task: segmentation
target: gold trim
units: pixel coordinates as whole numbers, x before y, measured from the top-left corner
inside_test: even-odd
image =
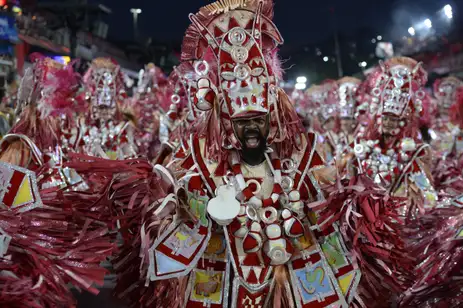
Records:
[[[238,8],[242,8],[246,7],[248,2],[251,2],[248,0],[220,0],[203,7],[203,9],[207,10],[211,15],[223,13],[225,13],[229,11],[234,10]]]

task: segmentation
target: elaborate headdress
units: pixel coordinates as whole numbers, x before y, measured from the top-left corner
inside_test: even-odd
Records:
[[[458,88],[463,87],[463,81],[453,76],[452,76],[436,80],[433,86],[434,94],[438,102],[439,108],[443,108],[447,109],[455,103],[457,90]]]
[[[339,116],[342,118],[356,118],[358,115],[358,111],[357,90],[361,84],[361,80],[351,77],[345,77],[338,80],[338,86],[337,88],[338,92],[339,106],[338,104],[339,112]]]
[[[175,67],[168,78],[168,84],[164,93],[164,104],[168,106],[168,110],[161,122],[161,142],[165,142],[169,141],[175,143],[180,140],[186,140],[191,132],[194,124],[202,112],[195,107],[197,88],[197,76],[193,67],[190,62],[185,62]]]
[[[73,70],[72,65],[65,66],[60,63],[39,54],[33,54],[30,59],[33,63],[32,67],[27,70],[21,81],[18,93],[18,111],[20,111],[26,106],[30,104],[34,104],[40,112],[40,116],[44,118],[50,115],[56,115],[74,111],[79,107],[74,97],[79,87],[79,83],[80,79],[77,73]]]
[[[86,98],[91,101],[92,107],[92,116],[98,118],[98,107],[105,107],[116,110],[119,101],[126,98],[124,79],[120,66],[113,60],[108,58],[98,58],[93,60],[91,65],[84,77],[83,80],[85,84],[87,93]]]
[[[332,118],[336,117],[338,112],[338,108],[337,103],[339,98],[338,93],[338,86],[336,81],[332,80],[325,80],[320,86],[321,96],[320,107],[318,113],[319,118],[322,124]]]
[[[231,120],[244,117],[250,117],[270,114],[271,130],[268,142],[280,142],[294,135],[288,131],[295,129],[284,123],[293,123],[297,116],[286,95],[277,88],[277,81],[281,76],[281,67],[276,55],[276,47],[283,42],[281,35],[272,21],[273,13],[273,1],[255,0],[222,0],[202,8],[199,13],[190,15],[191,24],[186,33],[182,50],[182,61],[192,61],[199,77],[196,107],[204,111],[211,111],[209,115],[213,114],[220,115],[220,122],[225,133],[221,132],[218,142],[222,146],[240,148],[239,142],[234,137]]]
[[[44,149],[53,148],[57,143],[62,127],[59,127],[59,120],[58,116],[67,115],[70,120],[74,119],[73,114],[84,107],[84,102],[75,98],[80,85],[80,79],[78,74],[74,72],[72,65],[65,66],[51,59],[38,54],[34,54],[30,57],[33,64],[25,73],[18,91],[18,110],[22,113],[20,119],[9,133],[18,134],[22,134],[31,137],[40,149]]]
[[[195,106],[196,96],[197,76],[192,65],[188,62],[184,62],[180,65],[175,67],[168,78],[168,85],[164,94],[164,101],[168,108],[167,116],[169,121],[173,122],[180,119],[181,117],[186,115],[187,120],[191,123],[199,116],[198,110]]]
[[[146,64],[144,69],[140,70],[139,75],[137,86],[137,94],[147,94],[152,93],[154,89],[157,89],[160,85],[164,85],[166,82],[166,78],[164,74],[160,68],[156,67],[153,63]]]
[[[423,108],[422,103],[425,98],[426,94],[423,88],[427,81],[427,72],[422,68],[420,63],[410,58],[404,57],[397,57],[391,59],[384,63],[380,63],[381,69],[381,73],[377,74],[373,81],[375,85],[371,94],[379,99],[379,113],[384,114],[390,114],[402,118],[407,118],[414,115],[419,116]]]
[[[425,106],[428,106],[429,96],[425,91],[424,87],[427,81],[427,72],[422,68],[420,63],[410,58],[404,57],[397,57],[389,60],[384,63],[380,61],[380,68],[373,73],[368,79],[368,86],[371,90],[372,102],[377,108],[375,118],[374,116],[366,133],[369,139],[374,139],[378,138],[382,131],[383,115],[391,115],[400,118],[399,127],[390,132],[394,135],[398,136],[399,134],[414,138],[418,136],[420,116],[422,117]]]

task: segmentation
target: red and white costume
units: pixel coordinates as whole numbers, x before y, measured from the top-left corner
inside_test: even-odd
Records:
[[[77,102],[74,98],[79,86],[79,79],[70,66],[65,67],[48,58],[33,56],[33,67],[25,73],[18,94],[18,102],[21,112],[18,123],[13,127],[11,133],[2,140],[0,152],[0,188],[1,243],[0,262],[1,271],[0,286],[0,307],[75,307],[75,302],[69,286],[97,293],[94,284],[101,285],[106,272],[100,265],[111,253],[114,247],[109,241],[108,230],[106,226],[80,215],[74,206],[79,204],[91,203],[97,200],[83,196],[79,197],[67,189],[73,184],[68,169],[63,167],[60,139],[63,133],[60,126],[61,116],[67,115],[71,117],[76,110]]]
[[[85,99],[89,105],[87,111],[81,115],[76,131],[68,132],[68,138],[62,140],[63,144],[69,151],[82,153],[93,156],[115,159],[121,159],[135,157],[137,156],[138,151],[134,138],[134,125],[123,112],[122,106],[126,98],[124,80],[120,66],[112,60],[107,58],[96,58],[93,62],[83,78],[85,95]]]
[[[137,125],[136,140],[140,155],[153,159],[159,150],[160,146],[160,121],[167,111],[169,106],[166,102],[165,95],[168,83],[163,71],[150,62],[139,74],[139,78],[135,93],[131,101],[131,105],[135,112]]]
[[[145,260],[149,260],[142,271],[148,281],[148,288],[140,288],[145,300],[156,306],[171,307],[180,304],[190,307],[263,307],[281,304],[288,307],[327,307],[333,305],[346,306],[352,301],[360,276],[345,251],[336,226],[322,232],[311,224],[306,204],[324,197],[319,186],[329,175],[322,170],[325,164],[317,151],[317,136],[312,133],[306,133],[288,97],[277,85],[281,73],[274,49],[284,41],[272,21],[273,5],[270,1],[222,1],[202,8],[198,14],[190,15],[192,24],[187,31],[182,50],[182,60],[193,63],[198,75],[195,107],[204,112],[203,117],[189,137],[182,165],[182,177],[172,182],[185,193],[169,200],[177,202],[178,214],[156,235],[158,228],[153,222],[142,243]],[[241,145],[233,132],[232,120],[254,117],[267,114],[270,118],[270,134],[267,140],[266,161],[256,166],[249,166],[242,161],[240,154]],[[190,216],[180,219],[183,205]],[[179,292],[176,299],[169,298],[169,292]],[[159,290],[171,290],[161,295]],[[160,214],[164,212],[161,207],[156,212]]]

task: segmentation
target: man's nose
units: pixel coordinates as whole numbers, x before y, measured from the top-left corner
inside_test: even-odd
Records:
[[[257,124],[255,122],[251,121],[248,125],[248,128],[257,128]]]

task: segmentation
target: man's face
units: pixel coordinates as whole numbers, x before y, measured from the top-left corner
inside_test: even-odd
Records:
[[[351,134],[354,132],[355,124],[356,124],[356,120],[351,118],[341,118],[340,123],[341,129],[344,133]]]
[[[395,135],[394,132],[398,127],[399,129],[400,118],[397,117],[392,115],[383,115],[382,118],[382,124],[383,134],[390,135]]]
[[[108,121],[112,119],[114,120],[114,118],[116,114],[116,110],[117,109],[106,106],[93,106],[92,111],[93,109],[93,118],[96,119],[104,121]]]
[[[269,133],[269,118],[266,114],[265,116],[256,117],[248,119],[239,119],[233,120],[233,124],[235,135],[242,145],[243,150],[265,149],[266,143],[267,138]]]
[[[335,128],[335,119],[333,118],[328,119],[325,123],[324,122],[323,129],[326,131],[333,131]]]

